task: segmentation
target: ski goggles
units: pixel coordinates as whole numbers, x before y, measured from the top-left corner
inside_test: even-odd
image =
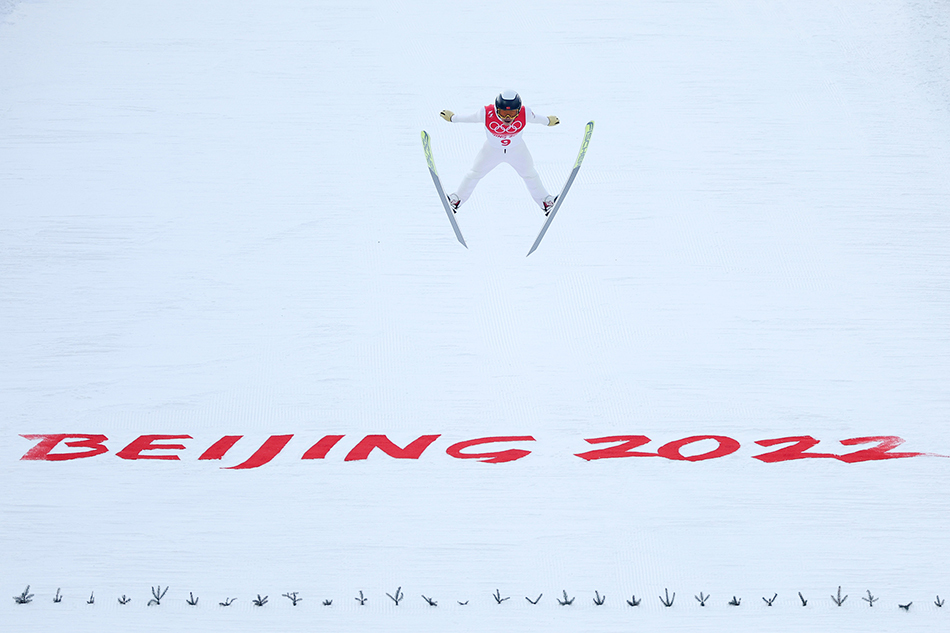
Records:
[[[506,121],[510,121],[516,118],[520,114],[520,109],[496,109],[496,113],[498,117]]]

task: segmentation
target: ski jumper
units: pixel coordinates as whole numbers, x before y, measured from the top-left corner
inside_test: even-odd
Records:
[[[522,177],[533,199],[543,209],[543,201],[548,195],[534,166],[533,159],[521,136],[527,122],[548,125],[549,121],[547,117],[537,115],[529,108],[523,106],[517,117],[508,124],[497,116],[494,105],[489,105],[472,114],[463,116],[457,115],[452,116],[452,122],[463,122],[482,123],[485,129],[487,140],[477,155],[471,168],[462,180],[456,193],[462,203],[469,198],[479,181],[502,162],[508,163]]]

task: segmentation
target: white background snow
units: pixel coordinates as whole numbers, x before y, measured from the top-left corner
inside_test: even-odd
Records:
[[[0,4],[0,522],[0,623],[3,630],[452,631],[933,631],[950,626],[950,606],[936,607],[935,596],[950,597],[948,459],[930,456],[851,464],[825,458],[762,464],[755,441],[807,434],[823,441],[815,451],[848,452],[839,439],[899,435],[905,451],[950,455],[950,219],[950,9],[943,1],[647,2],[440,2],[5,1]],[[503,165],[484,179],[457,217],[470,249],[456,243],[425,167],[419,133],[427,129],[446,189],[453,191],[484,139],[481,128],[438,119],[440,109],[472,112],[507,87],[517,89],[532,109],[561,118],[558,127],[530,126],[525,137],[548,190],[557,191],[567,176],[588,119],[597,123],[583,169],[537,253],[524,257],[543,220],[516,174]],[[654,440],[640,451],[693,435],[728,435],[743,444],[735,455],[696,463],[645,457],[584,462],[585,438],[643,434]],[[21,461],[35,433],[105,433],[110,453],[67,462]],[[532,435],[531,456],[505,465],[453,459],[444,450],[454,442],[495,435]],[[401,446],[426,433],[442,435],[418,460],[396,460],[376,451],[365,461],[343,462],[347,452],[366,434],[384,434]],[[115,452],[142,434],[191,434],[179,461],[117,459]],[[275,461],[253,470],[229,470],[275,433],[295,436]],[[325,460],[301,461],[301,453],[327,433],[346,436]],[[196,457],[224,434],[246,436],[220,463]],[[171,587],[161,606],[146,606],[155,585]],[[26,606],[12,601],[28,583],[36,597]],[[840,585],[849,598],[840,608],[830,598]],[[406,596],[397,608],[387,596],[399,587]],[[677,592],[669,609],[657,597]]]

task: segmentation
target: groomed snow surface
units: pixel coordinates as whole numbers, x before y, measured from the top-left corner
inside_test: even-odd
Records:
[[[932,631],[950,628],[950,576],[948,418],[950,411],[950,10],[942,0],[646,2],[534,0],[498,3],[311,1],[0,0],[0,476],[0,629],[14,631]],[[554,193],[567,177],[587,120],[597,122],[585,164],[538,252],[524,257],[544,220],[516,174],[504,165],[486,177],[456,216],[470,249],[457,244],[426,170],[419,131],[428,130],[446,190],[453,191],[484,140],[479,126],[444,122],[438,111],[472,112],[508,87],[561,126],[530,126],[525,136],[546,186]],[[43,459],[21,459],[51,434],[86,435],[86,448],[56,444]],[[638,456],[582,460],[577,454],[619,446],[639,435]],[[760,459],[791,446],[789,437],[830,458]],[[520,449],[519,459],[490,464],[464,455]],[[392,447],[366,452],[366,436],[386,436]],[[235,470],[265,446],[273,459]],[[517,441],[457,446],[462,441],[502,437]],[[92,457],[52,460],[50,456],[97,450]],[[199,459],[215,444],[221,459]],[[242,435],[227,452],[218,441]],[[31,602],[14,602],[28,584]]]

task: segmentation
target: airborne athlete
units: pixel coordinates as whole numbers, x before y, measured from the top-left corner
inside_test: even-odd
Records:
[[[497,95],[493,105],[488,105],[469,115],[459,116],[448,110],[443,110],[439,116],[450,122],[482,123],[485,127],[487,140],[478,154],[471,168],[462,180],[456,192],[447,196],[453,212],[470,197],[479,181],[502,162],[508,163],[522,177],[533,199],[547,215],[557,202],[545,189],[535,168],[533,159],[521,136],[527,122],[553,126],[559,123],[557,116],[539,116],[523,105],[520,95],[511,89]]]

